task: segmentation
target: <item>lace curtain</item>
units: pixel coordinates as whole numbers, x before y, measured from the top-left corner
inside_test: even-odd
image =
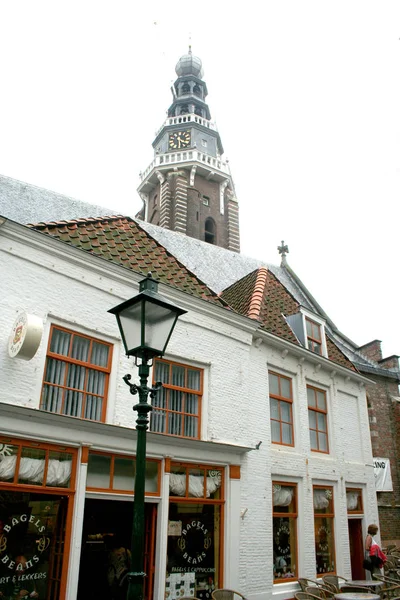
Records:
[[[314,490],[314,508],[317,509],[323,509],[328,508],[330,500],[327,496],[326,490],[320,489],[316,489],[318,490]]]
[[[274,486],[273,491],[273,506],[288,506],[291,504],[294,492],[294,488],[287,486]]]
[[[349,510],[355,510],[358,506],[359,493],[357,492],[346,492],[346,496],[347,508]]]

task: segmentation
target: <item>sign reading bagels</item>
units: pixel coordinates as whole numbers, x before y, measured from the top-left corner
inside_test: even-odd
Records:
[[[42,319],[34,315],[27,314],[26,312],[20,312],[12,327],[8,344],[8,353],[11,358],[20,358],[24,360],[28,360],[32,359],[39,347],[43,330],[43,324]]]

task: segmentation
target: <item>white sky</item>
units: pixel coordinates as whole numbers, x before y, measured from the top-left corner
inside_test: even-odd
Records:
[[[279,265],[277,247],[283,238],[289,246],[288,262],[341,331],[360,345],[377,338],[382,340],[384,356],[400,353],[398,306],[399,290],[398,240],[399,222],[400,1],[379,0],[249,0],[243,3],[221,0],[192,2],[56,0],[0,0],[0,50],[1,64],[0,121],[0,173],[133,216],[142,204],[136,191],[140,173],[153,158],[151,143],[171,101],[170,87],[179,57],[187,52],[190,34],[193,52],[202,59],[209,93],[207,100],[229,159],[239,201],[242,253]]]

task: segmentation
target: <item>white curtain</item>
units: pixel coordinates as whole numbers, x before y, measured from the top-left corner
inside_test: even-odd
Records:
[[[319,510],[327,508],[329,505],[329,498],[327,497],[326,490],[322,490],[318,489],[314,491],[314,508]]]
[[[358,504],[359,493],[357,492],[346,492],[346,496],[347,508],[349,510],[354,510],[357,508]]]
[[[273,506],[288,506],[291,504],[294,492],[294,488],[287,486],[280,487],[277,486],[273,488]]]
[[[169,485],[170,491],[175,495],[184,496],[186,492],[186,474],[180,474],[170,473]],[[189,475],[189,496],[194,497],[204,497],[204,477],[202,476]],[[206,497],[209,498],[221,485],[221,477],[219,474],[215,477],[206,477],[206,483],[207,487],[206,492]]]
[[[20,461],[19,470],[19,480],[31,483],[43,483],[45,463],[45,459],[38,459],[22,457]],[[49,459],[48,466],[46,485],[57,486],[65,486],[69,481],[71,474],[71,460],[60,461],[55,459]],[[0,480],[6,481],[14,478],[17,457],[16,455],[4,457],[0,462]]]

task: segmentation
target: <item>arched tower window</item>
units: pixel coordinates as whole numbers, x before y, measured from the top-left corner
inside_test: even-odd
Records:
[[[201,96],[201,89],[199,85],[197,84],[196,84],[193,89],[193,93],[198,96]]]
[[[216,226],[214,220],[210,217],[208,217],[205,222],[205,242],[216,245]]]
[[[202,113],[202,109],[200,107],[195,105],[194,112],[197,115],[202,117],[203,116]]]
[[[190,87],[188,83],[186,81],[182,86],[181,91],[181,95],[188,94],[190,93]]]
[[[181,108],[180,113],[181,115],[188,114],[189,112],[189,110],[188,105],[182,105]]]

